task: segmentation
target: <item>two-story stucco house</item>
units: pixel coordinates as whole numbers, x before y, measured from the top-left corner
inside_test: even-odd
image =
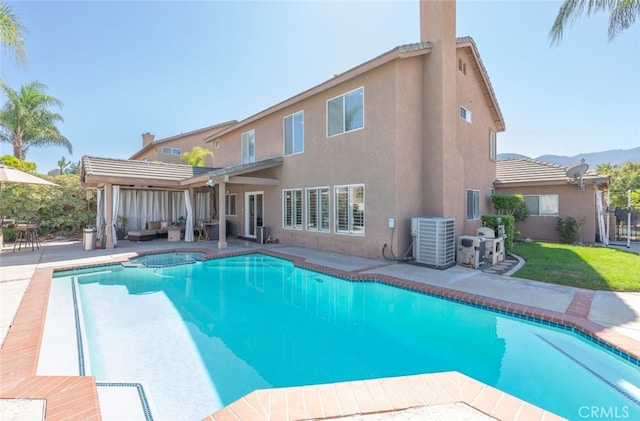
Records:
[[[495,178],[496,133],[504,130],[504,122],[486,72],[472,38],[455,38],[455,1],[421,1],[421,42],[398,47],[300,94],[231,126],[210,138],[215,153],[214,167],[224,168],[209,174],[213,180],[235,203],[236,214],[222,216],[238,225],[241,236],[254,237],[257,225],[267,225],[269,235],[286,243],[332,250],[360,255],[379,257],[383,244],[388,243],[397,251],[406,249],[410,243],[410,218],[418,216],[443,216],[455,218],[456,234],[473,233],[481,224],[479,215],[492,211],[488,193]]]
[[[283,243],[378,258],[385,243],[398,255],[411,245],[410,222],[412,217],[435,216],[454,218],[456,235],[472,234],[481,226],[480,215],[493,211],[489,196],[496,174],[496,134],[505,130],[503,117],[476,46],[470,37],[456,38],[455,1],[424,1],[420,2],[421,39],[418,43],[400,46],[310,89],[207,137],[215,156],[208,183],[217,191],[219,230],[218,246],[224,249],[227,226],[233,227],[233,234],[255,239],[260,226],[267,227],[269,236]],[[107,184],[87,172],[84,184],[105,187],[106,203],[110,205],[109,188],[119,182],[112,177]],[[146,179],[144,183],[125,180],[129,183],[162,188],[162,182]],[[192,199],[198,184],[183,179],[181,187],[190,190]]]

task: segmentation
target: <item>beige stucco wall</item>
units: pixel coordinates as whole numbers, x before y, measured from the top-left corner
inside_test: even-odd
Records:
[[[516,223],[516,228],[521,230],[521,239],[529,238],[537,240],[556,242],[560,240],[559,234],[556,230],[557,218],[571,217],[583,222],[583,226],[580,238],[581,243],[590,244],[595,242],[597,229],[596,218],[596,194],[594,185],[586,185],[585,191],[580,191],[576,184],[559,184],[548,186],[524,187],[502,187],[496,188],[496,194],[512,194],[537,195],[558,194],[558,216],[546,216],[532,215],[524,222]]]
[[[225,186],[232,193],[236,193],[238,216],[228,218],[244,233],[245,192],[262,190],[265,195],[265,225],[269,227],[269,234],[283,243],[379,258],[384,243],[392,245],[396,255],[404,253],[410,246],[410,221],[412,217],[425,216],[455,217],[457,235],[473,233],[480,221],[466,221],[466,188],[481,190],[481,213],[487,213],[486,188],[491,187],[495,176],[495,163],[489,160],[488,139],[491,119],[482,92],[473,86],[479,81],[463,74],[462,86],[455,90],[456,98],[451,101],[453,117],[445,117],[457,127],[447,133],[457,133],[446,147],[440,143],[441,136],[425,137],[426,126],[431,125],[429,117],[436,105],[427,106],[434,98],[425,83],[425,69],[432,65],[429,54],[393,61],[263,117],[236,125],[233,130],[219,137],[221,148],[215,149],[214,166],[223,168],[241,163],[241,133],[255,129],[256,161],[283,155],[283,117],[304,110],[304,153],[286,156],[283,165],[247,175],[254,177],[278,178],[281,184],[277,187],[230,184]],[[285,229],[282,225],[282,190],[315,187],[331,187],[330,233]],[[366,230],[364,237],[334,233],[334,186],[345,184],[365,184]],[[360,87],[364,87],[364,129],[328,138],[326,134],[326,101]],[[469,124],[459,118],[459,105],[463,102],[474,112],[473,123]],[[388,218],[395,218],[396,230],[388,228]],[[438,162],[443,155],[448,155],[445,163]],[[302,204],[306,219],[306,203]]]

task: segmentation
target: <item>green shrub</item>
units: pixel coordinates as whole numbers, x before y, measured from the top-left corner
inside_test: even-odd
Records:
[[[514,215],[515,221],[522,222],[528,218],[529,212],[523,197],[523,195],[519,194],[508,195],[494,194],[491,198],[494,208],[499,215]]]
[[[89,224],[95,224],[96,200],[93,194],[88,201],[86,189],[81,186],[79,176],[75,174],[68,174],[51,177],[37,174],[42,178],[55,182],[57,186],[3,183],[0,193],[0,214],[5,215],[17,221],[26,221],[35,217],[41,217],[40,233],[42,237],[49,235],[71,235],[80,234],[85,226]],[[10,242],[11,231],[5,230],[5,241]]]
[[[484,226],[492,228],[495,230],[498,225],[497,218],[501,218],[501,224],[505,226],[505,232],[506,236],[505,241],[505,249],[508,254],[511,251],[514,239],[514,228],[515,220],[514,216],[508,215],[483,215],[481,218]]]
[[[4,227],[3,229],[2,227],[4,242],[7,243],[13,243],[17,235],[17,233],[13,228],[9,227]]]
[[[582,224],[574,218],[569,216],[564,218],[557,218],[557,230],[559,231],[561,243],[568,244],[575,244],[579,243],[580,233],[582,229]]]

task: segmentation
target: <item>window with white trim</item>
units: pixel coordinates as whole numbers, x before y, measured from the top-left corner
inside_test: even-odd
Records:
[[[181,155],[181,149],[179,148],[166,147],[162,147],[162,153],[164,154],[177,155]]]
[[[250,163],[255,162],[255,130],[251,130],[246,132],[241,135],[242,157],[242,164]]]
[[[327,136],[329,137],[364,128],[364,87],[359,88],[327,101]]]
[[[221,141],[219,139],[214,141],[214,147],[215,149],[219,149],[221,145]]]
[[[472,123],[472,112],[464,107],[460,106],[460,117],[464,120],[469,123]]]
[[[226,194],[225,199],[225,214],[228,216],[236,216],[236,195],[235,193],[233,194]]]
[[[354,235],[365,235],[365,188],[363,184],[357,185],[351,185],[335,186],[334,191],[334,197],[335,209],[334,213],[335,223],[335,232],[338,233]]]
[[[467,205],[466,218],[469,220],[480,219],[480,190],[467,190]]]
[[[304,111],[300,111],[284,118],[284,156],[300,153],[304,151]]]
[[[490,131],[489,142],[489,156],[491,160],[496,160],[497,158],[497,150],[496,133],[492,131]]]
[[[282,191],[283,199],[283,227],[290,229],[302,229],[303,225],[302,220],[303,216],[302,211],[302,189],[286,189]]]
[[[524,195],[523,197],[529,213],[529,215],[550,216],[559,216],[559,196],[556,194],[551,194],[549,195]]]
[[[306,219],[306,230],[313,231],[328,232],[330,229],[329,215],[330,211],[330,204],[329,197],[330,191],[329,187],[321,187],[317,188],[306,188],[306,210],[307,214]]]

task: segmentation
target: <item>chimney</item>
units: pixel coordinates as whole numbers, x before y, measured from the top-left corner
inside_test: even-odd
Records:
[[[422,42],[430,41],[435,44],[440,42],[451,43],[455,46],[456,36],[456,0],[420,0],[420,37]]]
[[[458,148],[457,128],[459,117],[456,80],[457,73],[456,44],[456,0],[420,0],[420,36],[422,42],[431,42],[431,52],[425,59],[424,89],[426,98],[430,98],[425,104],[424,135],[425,142],[424,151],[425,169],[429,168],[428,176],[433,178],[425,184],[425,197],[435,198],[426,204],[425,209],[428,214],[453,217],[457,219],[464,218],[456,207],[464,208],[459,202],[450,200],[450,197],[464,197],[463,178],[450,177],[464,167]],[[434,173],[440,176],[431,177]]]
[[[154,135],[148,132],[142,134],[143,148],[144,148],[150,145],[154,140]]]

